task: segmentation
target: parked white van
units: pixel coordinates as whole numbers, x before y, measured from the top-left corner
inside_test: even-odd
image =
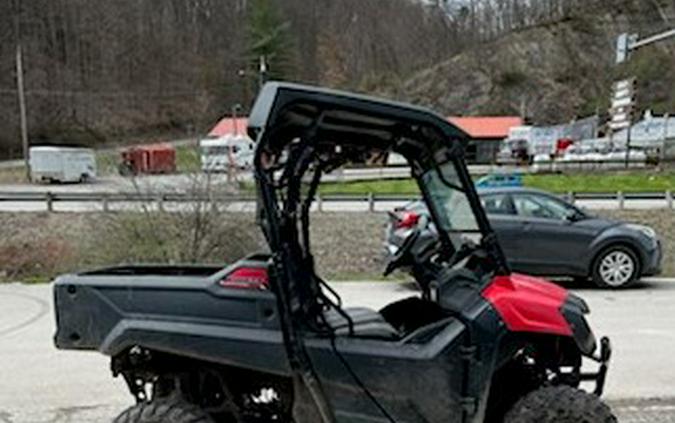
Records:
[[[31,180],[34,182],[58,182],[62,183],[71,182],[85,182],[96,177],[97,168],[94,151],[92,149],[84,148],[49,146],[35,146],[30,148],[29,153],[29,161],[31,172]]]
[[[222,172],[227,171],[231,161],[235,167],[241,169],[247,169],[253,166],[254,150],[255,144],[250,138],[240,135],[227,135],[217,138],[207,138],[200,141],[202,171],[207,172]]]

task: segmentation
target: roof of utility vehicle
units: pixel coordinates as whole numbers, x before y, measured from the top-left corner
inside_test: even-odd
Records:
[[[352,134],[368,138],[374,141],[386,142],[394,140],[399,134],[401,123],[430,127],[442,132],[441,136],[451,139],[465,140],[469,138],[467,134],[441,116],[426,108],[347,92],[290,83],[270,82],[263,87],[248,119],[248,131],[251,138],[256,140],[258,132],[267,126],[280,124],[295,127],[308,128],[315,124],[321,115],[320,128],[344,135]]]

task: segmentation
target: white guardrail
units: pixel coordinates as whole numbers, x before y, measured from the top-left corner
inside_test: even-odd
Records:
[[[235,204],[255,204],[256,198],[252,195],[206,195],[171,193],[140,193],[128,192],[110,193],[93,193],[27,192],[0,192],[0,206],[11,203],[17,205],[35,203],[43,204],[46,211],[55,211],[55,204],[75,203],[97,205],[101,211],[109,211],[114,203],[134,204],[151,204],[161,209],[167,204],[206,203]],[[658,192],[626,193],[620,191],[608,193],[581,193],[569,192],[560,196],[571,202],[583,205],[593,205],[593,208],[611,208],[615,209],[638,208],[646,209],[655,208],[664,208],[673,209],[674,196],[672,191]],[[353,209],[373,211],[381,210],[378,204],[385,206],[419,199],[418,195],[394,195],[369,193],[371,194],[349,194],[317,195],[315,209],[322,212],[326,209],[348,210]],[[340,208],[340,204],[347,206]]]

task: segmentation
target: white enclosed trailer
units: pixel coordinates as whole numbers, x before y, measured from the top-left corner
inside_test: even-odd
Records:
[[[94,151],[91,149],[84,148],[49,146],[36,146],[29,149],[29,161],[31,172],[31,180],[34,182],[84,182],[92,179],[96,177],[96,161]]]

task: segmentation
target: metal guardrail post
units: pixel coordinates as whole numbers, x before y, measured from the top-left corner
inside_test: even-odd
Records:
[[[211,210],[212,213],[216,214],[220,213],[220,209],[219,205],[222,200],[211,197],[208,200],[210,204]]]
[[[49,212],[53,212],[53,202],[54,198],[53,193],[48,191],[45,195],[46,205],[47,211]]]
[[[323,210],[323,201],[320,193],[317,193],[316,196],[317,210],[320,212],[324,211]]]
[[[374,212],[375,210],[375,198],[373,192],[369,193],[367,198],[368,202],[368,208],[369,212]]]
[[[667,192],[666,190],[665,196],[668,210],[669,209],[673,209],[673,192],[669,190]]]
[[[158,211],[163,212],[164,210],[164,197],[163,195],[159,195],[156,200],[157,208]]]
[[[109,212],[109,200],[108,195],[104,194],[103,194],[101,199],[102,201],[102,208],[103,212]]]
[[[575,204],[576,198],[575,199],[575,194],[573,191],[569,191],[567,194],[567,199],[571,204]]]
[[[617,193],[618,207],[619,210],[624,210],[625,202],[625,197],[623,192],[622,191],[618,191]]]

